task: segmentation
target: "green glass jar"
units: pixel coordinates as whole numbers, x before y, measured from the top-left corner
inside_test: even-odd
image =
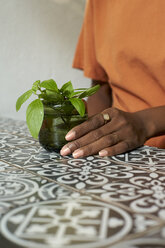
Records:
[[[50,104],[48,105],[44,104],[44,119],[39,134],[39,142],[43,148],[44,148],[49,151],[52,151],[59,152],[61,149],[67,142],[65,139],[66,134],[74,127],[80,124],[86,120],[87,120],[87,114],[85,114],[82,118],[69,102],[65,102],[65,104],[52,105]]]

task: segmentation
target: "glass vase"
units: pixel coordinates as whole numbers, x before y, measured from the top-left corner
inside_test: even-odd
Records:
[[[86,120],[87,120],[87,114],[85,114],[82,118],[69,102],[64,104],[66,105],[52,105],[54,106],[48,105],[44,105],[44,119],[39,134],[39,142],[43,148],[44,148],[48,151],[53,152],[51,151],[59,152],[61,149],[67,142],[65,139],[66,134],[74,127],[80,124]]]

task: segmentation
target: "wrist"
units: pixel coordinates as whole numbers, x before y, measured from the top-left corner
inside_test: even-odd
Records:
[[[146,139],[147,139],[164,134],[165,134],[165,106],[159,106],[161,107],[156,107],[143,110],[136,112],[141,120],[146,133]]]
[[[154,133],[155,127],[154,128],[154,123],[147,118],[146,119],[146,115],[145,111],[142,110],[142,111],[135,112],[134,115],[135,113],[136,124],[139,131],[144,138],[144,141],[146,141],[152,137]]]

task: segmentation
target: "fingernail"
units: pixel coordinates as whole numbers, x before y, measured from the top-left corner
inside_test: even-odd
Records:
[[[76,151],[72,154],[74,158],[78,158],[83,156],[84,154],[83,150],[78,150]]]
[[[109,153],[105,150],[103,150],[99,152],[99,156],[107,156],[108,154]]]
[[[61,150],[60,153],[62,156],[65,156],[71,153],[71,150],[67,147],[64,146]]]
[[[76,135],[75,131],[69,131],[65,137],[65,139],[69,141],[73,139],[75,139],[75,135]]]

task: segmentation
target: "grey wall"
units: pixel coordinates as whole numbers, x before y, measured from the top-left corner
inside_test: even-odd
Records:
[[[88,87],[90,84],[90,80],[85,78],[84,77],[82,72],[72,68],[72,62],[76,45],[83,19],[85,3],[85,0],[0,0],[0,117],[4,116],[19,119],[25,119],[25,114],[27,103],[17,114],[15,110],[15,103],[17,98],[23,93],[30,88],[33,82],[39,79],[43,80],[51,78],[55,79],[59,86],[63,83],[71,79],[75,87]]]

